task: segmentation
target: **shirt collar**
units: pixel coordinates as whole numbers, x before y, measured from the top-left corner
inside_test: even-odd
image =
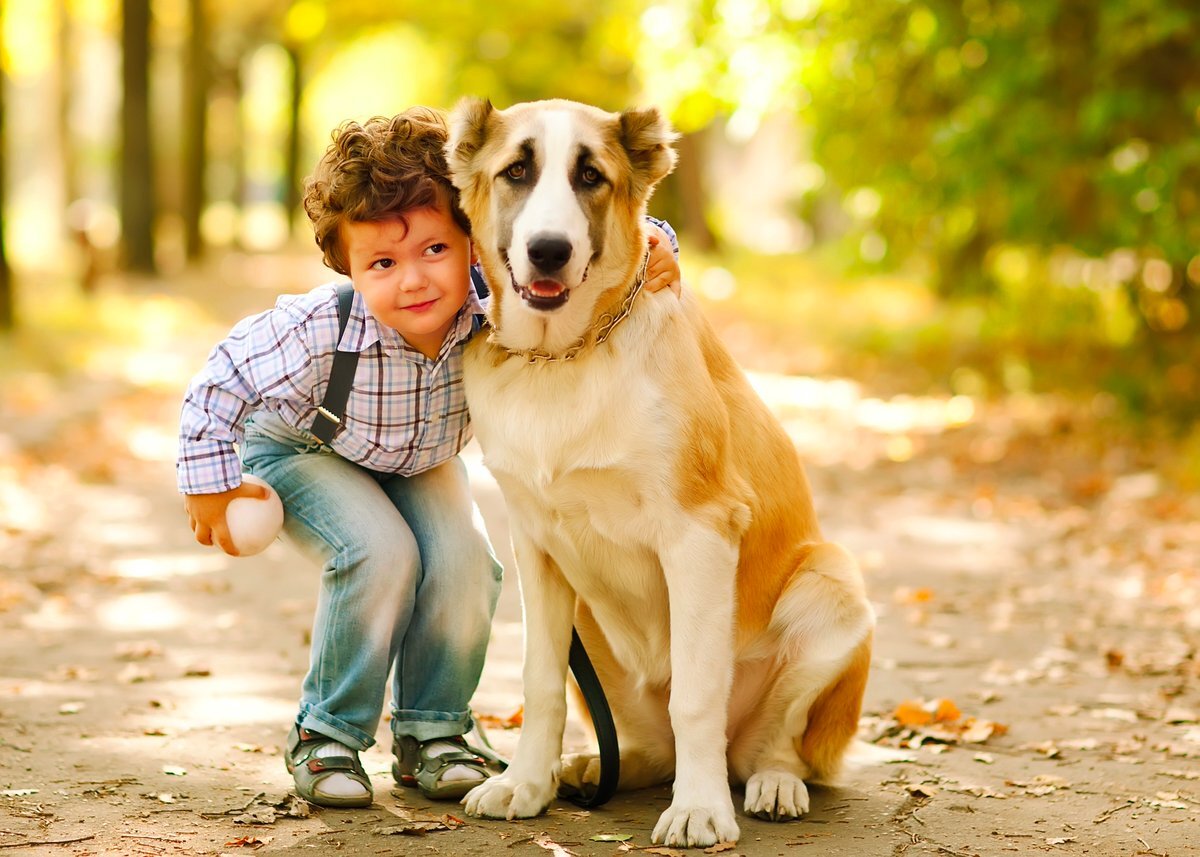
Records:
[[[355,292],[350,318],[347,323],[346,331],[337,347],[338,351],[362,352],[377,343],[387,352],[395,351],[419,353],[406,343],[399,332],[379,322],[367,312],[361,294]],[[451,328],[451,334],[443,344],[437,359],[441,359],[448,349],[470,337],[475,329],[475,317],[486,315],[486,303],[480,299],[472,282],[469,287],[466,301],[456,316]]]

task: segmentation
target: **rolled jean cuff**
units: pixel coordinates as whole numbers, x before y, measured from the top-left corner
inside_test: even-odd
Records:
[[[411,737],[423,742],[430,740],[464,735],[471,730],[473,723],[470,711],[454,712],[437,712],[410,710],[393,710],[391,727],[394,737]]]
[[[347,746],[360,751],[367,749],[375,744],[375,738],[346,723],[314,709],[310,708],[301,712],[298,723],[301,727],[318,733],[334,739]]]

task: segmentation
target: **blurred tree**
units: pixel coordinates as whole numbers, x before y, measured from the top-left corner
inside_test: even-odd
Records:
[[[1140,261],[1123,275],[1151,330],[1172,331],[1200,323],[1200,292],[1184,273],[1200,242],[1200,15],[1193,0],[1140,0],[1124,3],[1058,0],[1029,4],[1005,0],[929,0],[908,3],[871,0],[832,0],[820,5],[801,3],[806,19],[786,22],[809,51],[800,78],[811,105],[805,112],[815,128],[815,157],[843,192],[862,225],[887,241],[877,257],[895,263],[917,252],[936,260],[936,280],[943,295],[990,290],[996,284],[987,254],[1001,243],[1049,249],[1065,245],[1095,257],[1125,248]]]
[[[70,125],[77,56],[74,41],[74,26],[69,0],[56,0],[56,49],[57,127],[63,175],[63,206],[64,211],[79,198],[79,165]]]
[[[11,269],[7,258],[4,229],[6,219],[4,210],[7,197],[7,180],[6,171],[7,143],[5,119],[7,76],[5,51],[0,48],[0,331],[11,331],[15,326],[15,300]],[[0,1],[0,33],[3,33],[4,13],[5,4]]]
[[[357,38],[388,27],[413,27],[446,58],[447,101],[457,92],[490,97],[500,107],[517,101],[553,97],[575,98],[615,110],[628,106],[634,90],[636,25],[640,4],[634,0],[613,0],[609,2],[518,0],[505,4],[483,4],[473,0],[446,0],[437,4],[414,0],[381,4],[364,0],[293,0],[289,2],[259,1],[241,30],[260,41],[281,44],[291,58],[293,78],[285,159],[284,201],[289,212],[299,211],[300,184],[310,165],[304,158],[301,103],[305,86],[342,49]],[[395,111],[409,106],[395,103]]]
[[[149,83],[151,10],[149,0],[122,0],[122,93],[119,192],[122,246],[122,264],[127,270],[140,273],[155,273],[154,233],[156,210],[150,119]]]
[[[206,0],[189,0],[189,22],[184,72],[182,159],[183,182],[182,215],[184,230],[185,252],[188,260],[197,260],[204,250],[201,223],[207,199],[205,184],[208,164],[207,129],[208,102],[213,78],[208,17]]]

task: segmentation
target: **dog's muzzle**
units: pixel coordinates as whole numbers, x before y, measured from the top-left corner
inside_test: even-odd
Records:
[[[514,289],[526,304],[532,308],[543,311],[553,311],[565,305],[570,295],[570,288],[559,279],[560,274],[573,255],[573,247],[568,239],[560,235],[549,233],[539,233],[529,240],[525,248],[527,257],[537,277],[527,284],[518,283],[509,263],[509,271]],[[504,258],[508,263],[507,253]],[[585,269],[583,281],[587,274]]]

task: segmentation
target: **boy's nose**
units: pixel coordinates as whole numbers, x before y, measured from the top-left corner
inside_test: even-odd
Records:
[[[425,286],[428,279],[420,268],[416,266],[407,266],[401,272],[399,280],[401,289],[405,291],[415,291],[419,290]]]

